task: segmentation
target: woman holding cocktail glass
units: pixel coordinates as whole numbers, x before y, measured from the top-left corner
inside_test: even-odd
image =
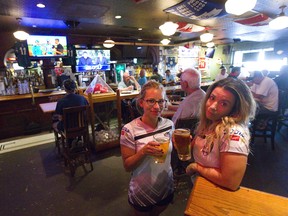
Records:
[[[166,105],[165,95],[165,91],[162,85],[152,80],[144,84],[137,99],[137,107],[142,116],[133,120],[122,128],[120,141],[122,157],[125,170],[132,173],[128,193],[128,200],[133,209],[134,215],[143,215],[156,216],[165,210],[173,198],[173,180],[172,169],[170,164],[171,158],[172,144],[170,138],[171,133],[174,128],[173,121],[161,117],[161,113]],[[156,140],[159,134],[164,136],[161,139],[167,144],[162,146],[161,142]]]
[[[192,142],[193,154],[195,162],[191,164],[186,168],[186,172],[191,175],[197,173],[218,185],[233,190],[238,189],[244,175],[246,168],[248,155],[250,151],[249,147],[250,135],[248,127],[249,119],[254,118],[256,107],[255,102],[248,86],[242,81],[238,79],[226,78],[211,85],[208,89],[202,105],[199,125],[196,130],[196,135]]]

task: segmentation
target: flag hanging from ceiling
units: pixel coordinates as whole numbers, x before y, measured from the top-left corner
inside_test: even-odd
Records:
[[[195,32],[199,32],[205,30],[205,27],[199,26],[194,24],[183,22],[177,22],[178,26],[177,31],[179,32],[190,33]]]
[[[136,3],[142,3],[146,1],[149,1],[147,0],[132,0]]]
[[[208,2],[207,0],[185,0],[171,7],[164,10],[166,12],[167,12],[180,16],[188,18],[193,19],[199,20],[212,18],[215,17],[219,17],[224,15],[228,13],[224,10],[224,6],[225,5],[212,2]]]
[[[265,15],[261,13],[254,15],[250,17],[249,17],[235,20],[233,21],[241,24],[243,25],[254,26],[261,26],[268,25],[268,24],[272,19],[266,15]]]

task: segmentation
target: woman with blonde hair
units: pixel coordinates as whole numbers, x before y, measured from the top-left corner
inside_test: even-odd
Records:
[[[171,164],[172,141],[169,142],[166,159],[161,163],[154,163],[154,157],[163,155],[163,151],[159,147],[159,143],[154,141],[153,135],[158,134],[170,134],[174,128],[173,122],[171,120],[161,117],[161,114],[166,104],[165,95],[165,90],[161,84],[153,80],[151,80],[144,84],[137,99],[137,107],[142,116],[133,120],[122,128],[120,140],[121,151],[124,167],[127,172],[131,172],[131,179],[129,184],[128,197],[128,201],[132,208],[134,216],[157,216],[166,209],[169,204],[173,199],[173,178]]]
[[[186,172],[191,175],[197,173],[218,185],[233,190],[238,189],[244,175],[246,168],[248,156],[250,151],[249,147],[250,135],[248,126],[249,120],[254,118],[256,109],[256,105],[251,92],[247,85],[242,80],[231,78],[226,78],[212,84],[208,89],[202,105],[199,124],[196,131],[196,135],[192,142],[193,150],[193,154],[195,161],[187,167]]]

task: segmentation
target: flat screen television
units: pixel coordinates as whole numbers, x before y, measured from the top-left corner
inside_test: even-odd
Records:
[[[85,72],[95,70],[104,70],[102,71],[110,70],[110,50],[106,50],[102,49],[103,50],[97,49],[76,49],[76,72]]]
[[[208,58],[213,58],[215,52],[215,48],[207,48],[206,52],[205,53],[205,57]]]
[[[28,48],[28,53],[30,57],[42,58],[43,57],[63,57],[67,56],[67,38],[66,36],[46,35],[30,35],[27,40]]]

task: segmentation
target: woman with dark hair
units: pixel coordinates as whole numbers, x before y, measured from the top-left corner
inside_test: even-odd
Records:
[[[120,142],[121,146],[121,150],[124,167],[127,172],[131,172],[131,179],[129,185],[128,196],[128,200],[133,210],[133,215],[138,216],[151,215],[156,216],[165,210],[173,198],[173,178],[171,164],[170,165],[171,158],[172,144],[170,140],[166,158],[163,163],[154,163],[154,157],[163,155],[163,151],[159,147],[159,143],[154,141],[153,135],[163,133],[171,133],[174,128],[172,121],[161,117],[161,113],[166,105],[165,94],[165,90],[161,84],[153,80],[152,80],[143,85],[137,101],[137,107],[142,116],[133,120],[122,128]]]
[[[194,160],[196,161],[187,167],[186,172],[191,175],[196,173],[221,186],[233,190],[237,190],[243,178],[246,168],[248,155],[250,151],[249,145],[250,137],[248,126],[249,120],[254,118],[256,109],[256,105],[251,92],[247,85],[241,80],[233,78],[226,78],[212,84],[208,89],[204,100],[202,104],[199,124],[196,130],[196,135],[192,142]]]

